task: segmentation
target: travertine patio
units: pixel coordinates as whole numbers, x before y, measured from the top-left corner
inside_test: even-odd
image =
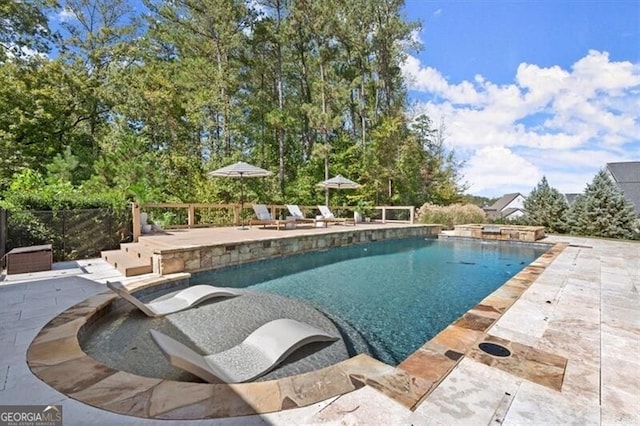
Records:
[[[640,365],[638,358],[640,351],[640,243],[551,236],[545,241],[570,243],[519,297],[507,312],[484,332],[497,340],[503,339],[516,347],[528,348],[522,359],[527,360],[527,353],[549,354],[567,362],[557,390],[517,371],[517,365],[503,365],[491,358],[471,350],[423,401],[418,401],[413,410],[369,386],[306,407],[255,416],[199,421],[184,421],[180,423],[255,424],[263,423],[284,424],[335,423],[354,424],[485,424],[499,422],[505,424],[639,424],[640,418]],[[56,265],[57,271],[11,276],[0,284],[0,336],[3,341],[1,356],[3,379],[0,391],[0,404],[63,404],[65,424],[147,424],[164,422],[115,414],[86,405],[57,392],[37,379],[25,364],[25,351],[44,323],[70,306],[104,290],[104,280],[123,278],[100,260],[79,262],[78,268],[62,269],[65,265]]]

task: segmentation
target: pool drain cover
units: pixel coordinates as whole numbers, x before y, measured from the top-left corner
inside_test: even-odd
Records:
[[[486,353],[494,356],[501,357],[507,357],[511,355],[510,350],[505,347],[494,343],[484,342],[479,344],[479,348]]]

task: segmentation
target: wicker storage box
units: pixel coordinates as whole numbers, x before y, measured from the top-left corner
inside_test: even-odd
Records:
[[[13,249],[6,254],[7,270],[7,274],[14,274],[52,270],[52,244],[36,246],[22,247]]]

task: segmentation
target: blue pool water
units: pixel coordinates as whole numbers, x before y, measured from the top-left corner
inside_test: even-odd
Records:
[[[535,259],[547,250],[539,246],[480,242],[454,239],[440,240],[419,238],[386,241],[340,248],[248,264],[200,274],[190,279],[193,284],[210,283],[214,285],[241,288],[274,293],[306,301],[331,318],[341,330],[351,353],[367,353],[384,362],[396,365]]]

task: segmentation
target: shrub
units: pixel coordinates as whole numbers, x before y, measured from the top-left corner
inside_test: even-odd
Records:
[[[455,225],[473,223],[481,223],[486,221],[486,213],[479,207],[472,204],[454,204],[447,206],[441,206],[429,203],[425,203],[418,211],[417,216],[417,220],[421,223],[435,223],[444,225],[446,229],[453,229]]]

